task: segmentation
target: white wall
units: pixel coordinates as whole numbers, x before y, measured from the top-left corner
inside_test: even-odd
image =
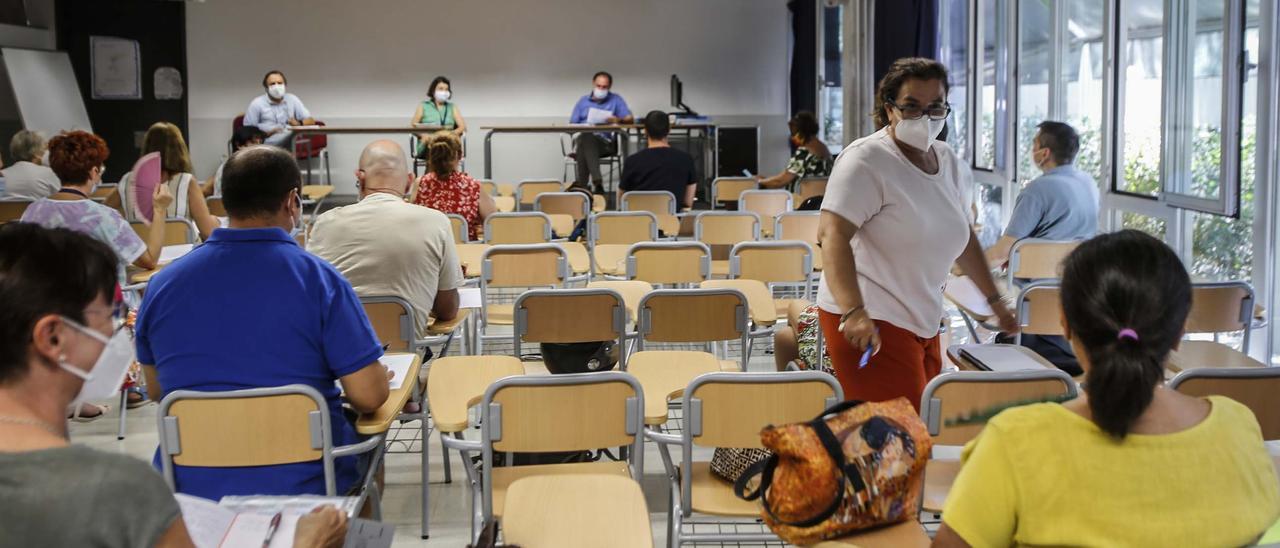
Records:
[[[274,67],[287,73],[290,92],[299,95],[315,115],[330,125],[406,125],[432,77],[444,73],[453,80],[455,100],[468,121],[468,171],[479,177],[483,164],[483,125],[565,123],[576,98],[589,91],[591,75],[598,69],[610,70],[617,80],[615,88],[639,115],[653,108],[669,109],[669,76],[678,73],[684,82],[685,103],[727,124],[760,124],[763,170],[780,172],[786,160],[786,118],[788,107],[788,14],[784,0],[554,0],[490,2],[459,0],[372,0],[355,2],[332,0],[221,0],[186,4],[191,149],[199,176],[213,172],[230,136],[230,122],[261,90],[261,76]],[[494,179],[509,181],[530,177],[562,175],[559,137],[547,135],[499,135],[494,137]],[[338,193],[353,193],[352,172],[357,154],[371,136],[330,136],[330,147]]]

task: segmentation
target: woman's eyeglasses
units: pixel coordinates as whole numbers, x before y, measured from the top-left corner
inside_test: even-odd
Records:
[[[937,104],[926,107],[922,107],[915,105],[901,105],[894,103],[886,103],[902,112],[903,119],[915,120],[927,115],[931,120],[942,120],[948,117],[951,111],[951,107],[947,104]]]

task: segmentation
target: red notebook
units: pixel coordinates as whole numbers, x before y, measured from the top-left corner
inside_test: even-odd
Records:
[[[162,183],[162,164],[160,152],[153,152],[140,157],[132,168],[130,176],[130,191],[132,195],[136,216],[148,225],[152,222],[153,210],[153,199],[156,187]]]

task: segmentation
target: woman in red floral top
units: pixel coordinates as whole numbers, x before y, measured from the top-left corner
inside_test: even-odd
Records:
[[[434,135],[428,147],[428,171],[419,179],[413,203],[435,209],[444,213],[461,215],[467,222],[469,230],[469,240],[477,240],[484,219],[497,210],[492,197],[481,191],[480,184],[468,175],[457,170],[461,154],[461,143],[455,135],[445,132]]]

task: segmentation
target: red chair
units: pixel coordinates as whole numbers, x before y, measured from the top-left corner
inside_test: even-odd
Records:
[[[327,135],[320,134],[296,138],[293,143],[295,158],[300,161],[306,160],[306,184],[311,184],[312,163],[314,159],[319,158],[325,171],[324,183],[329,185],[331,180],[329,158],[327,147]],[[233,118],[232,128],[233,132],[244,126],[244,113]],[[228,155],[235,153],[233,139],[228,139]],[[315,125],[324,126],[324,122],[317,121]]]
[[[246,116],[242,113],[234,118],[233,119],[232,128],[233,134],[243,126],[244,116]],[[228,157],[235,152],[234,142],[234,138],[229,138],[227,143]]]

